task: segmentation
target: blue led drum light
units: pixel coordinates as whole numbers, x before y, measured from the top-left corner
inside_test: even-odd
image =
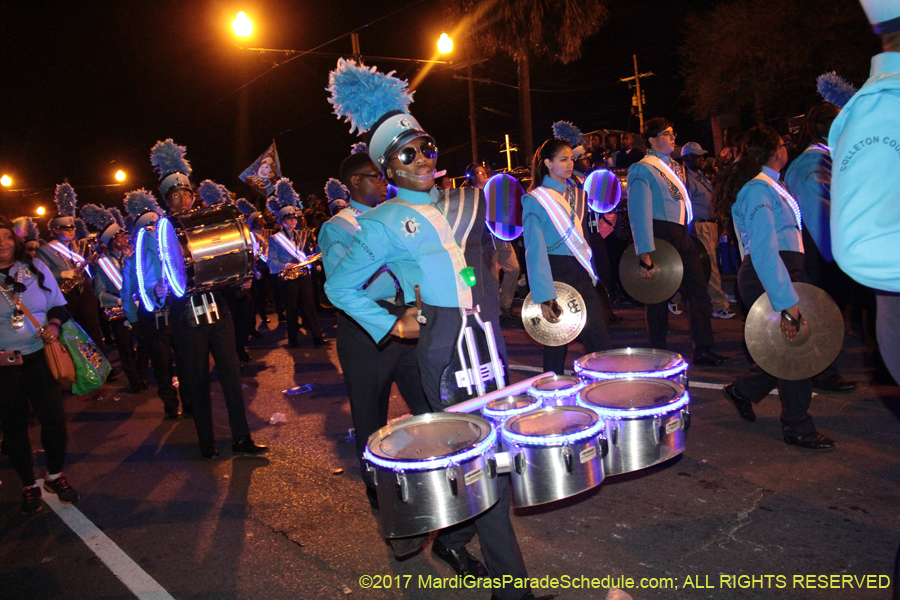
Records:
[[[549,399],[565,398],[579,393],[588,383],[579,379],[579,382],[570,387],[558,389],[546,390],[538,390],[533,386],[527,390],[526,394],[536,398]]]
[[[536,402],[523,407],[503,410],[495,410],[485,407],[482,410],[482,415],[486,418],[497,420],[504,420],[511,417],[538,409],[542,407],[542,403],[540,398],[535,397]]]
[[[608,380],[638,378],[658,378],[667,379],[671,377],[687,371],[689,365],[682,357],[679,362],[674,366],[667,369],[663,369],[655,371],[639,372],[620,372],[614,373],[608,372],[594,371],[581,366],[576,360],[574,367],[575,372],[582,376],[588,377],[597,380]]]
[[[152,312],[156,309],[155,304],[146,292],[144,282],[144,275],[143,262],[142,258],[144,249],[144,237],[146,233],[146,228],[141,228],[138,233],[136,241],[136,268],[138,283],[139,294],[143,305],[146,311]]]
[[[168,242],[170,233],[175,236],[174,228],[168,218],[166,217],[160,219],[157,228],[157,232],[160,260],[163,266],[167,280],[173,292],[179,298],[184,296],[185,289],[177,279],[175,275],[176,270],[172,261],[171,250]]]
[[[492,428],[486,438],[470,449],[458,454],[420,461],[411,460],[407,461],[391,460],[379,457],[372,453],[367,445],[364,451],[364,458],[375,465],[394,471],[421,471],[446,468],[460,464],[470,459],[484,455],[496,446],[497,432]]]
[[[594,411],[602,417],[618,419],[633,419],[645,417],[653,417],[662,416],[676,411],[688,405],[690,400],[689,392],[685,391],[683,395],[675,402],[664,406],[644,409],[631,409],[613,408],[594,405],[585,401],[579,396],[577,401],[577,405]]]
[[[508,444],[515,444],[535,446],[562,446],[571,444],[595,437],[603,433],[605,424],[602,420],[598,419],[598,421],[587,429],[569,434],[555,434],[539,436],[533,436],[516,433],[509,431],[504,424],[501,435]]]

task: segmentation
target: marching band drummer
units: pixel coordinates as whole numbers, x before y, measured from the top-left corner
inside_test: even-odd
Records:
[[[228,415],[232,438],[232,452],[243,454],[258,454],[268,451],[267,447],[255,444],[251,437],[247,421],[240,377],[240,365],[235,348],[234,324],[228,313],[228,306],[222,291],[187,293],[180,298],[173,295],[171,299],[171,323],[180,373],[180,387],[191,400],[201,455],[205,460],[218,457],[213,428],[209,374],[209,355],[213,355]],[[160,192],[169,207],[168,215],[174,215],[191,210],[194,198],[189,177],[192,168],[184,156],[186,149],[169,139],[158,142],[151,150],[151,162],[160,177]],[[169,289],[166,280],[157,276],[159,268],[150,268],[145,275],[144,285],[154,296],[159,307],[167,301]]]
[[[562,312],[570,308],[558,305],[554,280],[571,285],[582,297],[587,319],[579,338],[588,353],[611,349],[611,345],[600,298],[594,286],[597,280],[592,263],[592,252],[584,237],[582,226],[586,206],[584,190],[571,181],[574,165],[574,155],[570,142],[560,138],[550,138],[536,151],[532,167],[532,184],[522,204],[526,264],[533,301],[540,304],[543,317],[552,323],[558,322]],[[543,370],[563,374],[568,344],[559,346],[543,346]]]
[[[727,167],[715,193],[716,209],[720,215],[730,211],[739,234],[743,257],[737,278],[742,301],[749,309],[763,293],[767,293],[774,310],[781,311],[781,333],[789,340],[796,339],[800,326],[801,316],[798,305],[799,298],[792,285],[793,281],[808,282],[803,267],[804,261],[800,210],[796,201],[779,182],[779,174],[788,161],[787,146],[777,132],[766,126],[752,128],[746,133],[739,159]],[[777,379],[754,364],[746,375],[723,387],[723,395],[734,405],[740,417],[751,422],[757,420],[751,403],[760,401],[778,385],[782,407],[781,419],[784,441],[788,444],[816,450],[833,449],[835,442],[816,431],[809,409],[812,395],[812,384],[809,378],[796,381]]]
[[[109,319],[122,367],[129,381],[131,392],[136,394],[146,389],[145,374],[139,371],[134,352],[134,342],[131,329],[126,323],[122,298],[123,280],[122,272],[124,260],[131,250],[121,211],[115,208],[105,209],[93,204],[86,204],[79,210],[85,222],[99,231],[98,239],[100,243],[99,251],[101,255],[97,261],[93,281],[94,294],[102,310],[114,308],[121,310],[123,314],[121,318]]]
[[[694,365],[719,366],[728,362],[729,358],[713,352],[714,340],[711,323],[712,309],[698,251],[689,237],[688,227],[692,219],[692,207],[685,183],[683,167],[671,159],[676,137],[672,123],[663,118],[653,118],[645,123],[642,134],[649,147],[647,154],[639,161],[629,167],[627,183],[628,195],[628,210],[636,251],[640,260],[638,270],[641,278],[652,280],[654,266],[650,254],[655,250],[654,237],[672,244],[683,262],[683,279],[680,288],[687,302]],[[651,346],[658,349],[667,349],[668,313],[667,302],[645,306],[646,323]]]
[[[330,300],[365,329],[377,344],[393,336],[403,339],[419,338],[417,354],[426,397],[433,412],[443,409],[440,379],[446,366],[451,362],[456,338],[463,323],[460,307],[471,308],[492,289],[476,278],[491,275],[486,265],[475,275],[475,265],[468,265],[454,233],[439,207],[443,204],[433,182],[437,150],[432,139],[406,110],[411,101],[406,82],[340,58],[337,69],[330,74],[328,87],[335,113],[363,133],[369,131],[368,153],[371,159],[398,186],[398,196],[358,217],[361,230],[354,235],[351,247],[332,272],[325,286]],[[493,577],[526,578],[527,573],[510,517],[509,479],[504,475],[498,477],[499,499],[491,508],[470,520],[441,531],[433,546],[433,554],[461,576],[485,577],[488,570]],[[371,299],[363,286],[384,265],[397,277],[406,298],[415,298],[415,286],[420,288],[423,306],[422,315],[411,305],[399,318]],[[530,591],[510,587],[494,588],[492,599],[517,600],[534,597]],[[466,551],[466,543],[478,532],[487,569]],[[428,541],[428,535],[414,537],[406,553],[412,554]],[[471,246],[482,263],[480,239]],[[426,324],[421,326],[416,316],[421,316]]]
[[[386,424],[392,385],[395,381],[401,394],[412,414],[416,415],[429,412],[417,363],[415,341],[390,338],[380,345],[354,320],[343,311],[339,311],[337,321],[337,351],[346,385],[355,433],[357,456],[363,466],[363,452],[370,436]],[[346,182],[350,196],[349,205],[322,225],[319,239],[327,282],[340,260],[351,247],[353,236],[361,229],[356,218],[386,201],[387,189],[385,176],[372,162],[366,153],[355,153],[345,158],[341,165],[341,180]],[[378,271],[365,288],[368,297],[395,314],[398,310],[397,298],[399,285],[387,268]],[[377,506],[377,493],[364,476],[368,497],[373,506]],[[402,300],[398,309],[404,310]]]
[[[265,220],[262,214],[247,200],[242,198],[237,201],[236,206],[244,215],[253,236],[253,250],[255,258],[255,270],[250,292],[254,302],[256,312],[260,319],[260,327],[269,322],[266,313],[268,287],[270,271],[267,263],[269,231],[264,228]],[[261,336],[257,331],[256,337]]]
[[[301,217],[297,209],[299,197],[292,187],[291,181],[284,177],[276,183],[275,195],[268,200],[268,207],[276,216],[276,220],[283,230],[269,237],[267,264],[272,274],[278,276],[274,284],[279,288],[284,305],[287,319],[288,348],[299,348],[297,338],[300,327],[298,315],[302,318],[303,324],[313,341],[313,347],[322,347],[328,344],[322,332],[315,307],[313,280],[308,271],[290,279],[285,279],[285,268],[297,265],[315,252],[316,241],[312,232],[308,227],[297,228]],[[315,266],[311,265],[307,269],[312,270]]]

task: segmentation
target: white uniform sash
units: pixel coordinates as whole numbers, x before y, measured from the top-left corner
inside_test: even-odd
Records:
[[[765,182],[773,188],[779,196],[787,202],[791,208],[795,216],[798,228],[802,231],[802,219],[800,207],[796,200],[785,188],[778,184],[770,177],[761,171],[754,179],[760,180]]]
[[[76,252],[71,250],[56,239],[48,244],[50,246],[59,254],[70,261],[76,264],[85,263],[86,259],[81,255]],[[85,264],[85,271],[89,277],[92,277],[89,267]]]
[[[682,196],[683,202],[682,214],[680,216],[680,223],[686,226],[691,223],[693,219],[692,206],[689,194],[684,183],[671,167],[657,157],[648,154],[639,162],[651,165],[657,169],[665,180],[675,186]],[[685,212],[687,218],[685,219]]]
[[[356,218],[357,215],[362,213],[351,207],[349,207],[342,210],[335,214],[333,218],[339,218],[344,220],[350,224],[355,231],[359,231],[361,229]]]
[[[565,243],[568,248],[596,283],[597,278],[592,265],[592,250],[580,232],[580,221],[577,228],[567,211],[569,207],[564,197],[556,191],[542,186],[529,192],[540,204],[548,214],[560,237]]]
[[[306,255],[301,251],[297,247],[284,233],[282,230],[272,236],[289,254],[299,262],[306,260]]]
[[[109,279],[115,287],[120,293],[123,285],[123,280],[120,269],[117,267],[109,257],[103,256],[98,261],[102,271]]]

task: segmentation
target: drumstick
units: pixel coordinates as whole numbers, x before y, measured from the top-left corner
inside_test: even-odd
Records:
[[[416,318],[417,322],[423,325],[427,323],[427,320],[422,311],[422,304],[420,291],[420,287],[417,283],[414,287],[416,302],[417,316]]]

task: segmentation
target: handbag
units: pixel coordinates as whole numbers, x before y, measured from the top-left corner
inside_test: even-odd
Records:
[[[59,338],[50,343],[44,342],[45,358],[51,374],[60,386],[66,389],[71,389],[76,379],[76,372],[73,360],[68,351],[60,342]],[[36,329],[41,329],[40,325],[30,312],[26,306],[13,296],[14,301],[21,309]],[[62,336],[62,328],[60,328],[60,336]]]
[[[102,352],[95,343],[73,319],[69,319],[62,325],[60,339],[61,344],[67,349],[75,368],[75,377],[72,387],[72,392],[77,395],[84,395],[99,389],[105,382],[111,370],[111,366]]]

